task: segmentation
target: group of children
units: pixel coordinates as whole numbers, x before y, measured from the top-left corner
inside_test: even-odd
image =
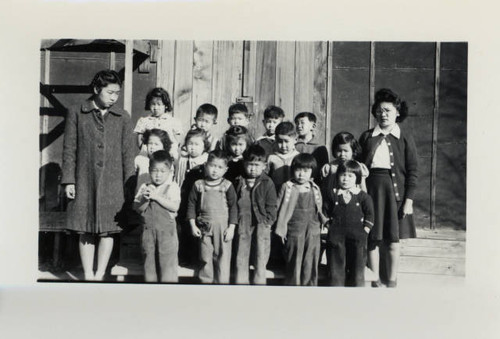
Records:
[[[134,208],[141,216],[145,281],[177,282],[178,259],[198,264],[198,277],[202,283],[229,284],[231,273],[236,284],[266,284],[266,266],[269,260],[272,246],[277,248],[285,263],[285,283],[289,285],[317,285],[321,252],[326,248],[329,285],[337,286],[365,286],[364,271],[367,262],[375,274],[379,275],[379,247],[384,246],[388,248],[385,284],[390,288],[396,285],[397,263],[399,259],[399,238],[415,237],[413,224],[402,220],[411,219],[413,194],[416,183],[416,147],[410,135],[402,132],[398,125],[407,115],[407,105],[393,92],[385,88],[377,92],[372,111],[379,125],[361,135],[360,142],[349,132],[342,132],[334,136],[331,146],[333,161],[329,161],[327,148],[315,139],[316,117],[313,113],[303,112],[296,115],[294,122],[284,121],[285,115],[281,107],[269,106],[263,111],[265,134],[256,138],[249,132],[250,117],[245,105],[237,103],[229,106],[228,129],[218,141],[211,134],[211,128],[217,123],[218,109],[210,104],[203,104],[197,109],[194,123],[188,131],[183,131],[181,124],[171,113],[172,107],[168,93],[163,88],[154,88],[146,97],[146,108],[151,114],[138,120],[135,131],[140,152],[135,161],[137,180]],[[380,279],[371,284],[375,287],[383,286]],[[250,281],[250,263],[255,268]]]

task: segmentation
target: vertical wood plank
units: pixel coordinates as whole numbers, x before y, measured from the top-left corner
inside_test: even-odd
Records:
[[[296,42],[296,49],[295,72],[295,109],[294,116],[298,113],[304,111],[312,111],[313,109],[314,74],[314,42]]]
[[[210,103],[212,99],[212,83],[213,63],[212,65],[213,57],[213,41],[194,41],[193,68],[193,102],[191,112],[191,122],[193,121],[196,109],[204,103]]]
[[[109,57],[109,69],[112,70],[116,70],[116,53],[113,51],[111,51]]]
[[[40,196],[46,196],[47,187],[46,186],[46,175],[47,177],[46,165],[50,160],[47,154],[47,149],[43,149],[40,153],[40,164],[41,168],[39,188],[39,192]],[[45,50],[44,53],[43,73],[42,78],[42,84],[49,85],[50,83],[50,58],[51,60],[50,50]],[[41,117],[41,134],[44,139],[39,141],[45,144],[46,140],[49,130],[49,118],[46,114]],[[44,95],[42,102],[43,107],[49,107],[50,105],[48,100]]]
[[[312,112],[317,116],[316,139],[321,143],[326,144],[326,120],[326,113],[327,79],[328,75],[327,64],[328,63],[327,56],[328,46],[326,42],[314,42],[314,62],[313,85],[313,108]]]
[[[326,113],[325,126],[326,130],[325,135],[326,141],[325,146],[326,144],[328,150],[330,159],[332,159],[332,151],[330,146],[332,138],[331,127],[330,125],[332,121],[333,89],[333,50],[334,46],[333,42],[328,42],[327,49],[327,73],[326,96]]]
[[[158,46],[157,77],[156,86],[164,88],[169,94],[173,98],[175,66],[175,56],[176,42],[172,40],[159,40]]]
[[[295,112],[294,104],[295,86],[295,50],[296,42],[277,41],[276,60],[276,86],[275,103],[283,109],[285,113],[285,119],[293,120]]]
[[[276,63],[277,43],[274,41],[259,41],[257,44],[257,49],[256,82],[255,80],[256,87],[257,119],[254,119],[256,128],[254,135],[257,136],[264,134],[265,129],[261,121],[263,116],[263,112],[266,107],[275,103],[276,77]]]
[[[375,88],[375,42],[372,41],[370,44],[370,68],[369,77],[370,75],[369,93],[370,99],[369,97],[368,118],[368,124],[367,128],[371,128],[375,126],[375,121],[373,116],[371,113],[371,109],[374,102]]]
[[[193,80],[193,41],[176,41],[175,60],[175,72],[173,102],[173,110],[175,115],[181,122],[183,126],[190,126],[191,120]]]
[[[438,135],[439,113],[439,98],[440,76],[440,66],[441,50],[441,46],[439,42],[436,43],[435,60],[435,73],[434,96],[433,124],[432,127],[432,142],[431,165],[431,181],[430,204],[430,228],[435,230],[436,224],[436,213],[435,209],[436,205],[436,189],[437,167],[437,149]]]
[[[133,83],[133,40],[125,40],[125,68],[124,91],[124,109],[131,114],[132,110],[132,105]]]
[[[244,41],[243,46],[243,50],[242,91],[242,96],[253,98],[253,102],[251,107],[248,107],[253,113],[249,127],[249,130],[252,135],[257,135],[257,130],[260,123],[260,118],[261,112],[258,111],[256,92],[256,79],[257,57],[257,41]]]

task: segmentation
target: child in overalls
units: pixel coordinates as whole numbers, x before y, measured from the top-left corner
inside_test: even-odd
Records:
[[[199,238],[200,259],[201,265],[198,276],[202,283],[229,284],[232,243],[238,215],[235,190],[231,182],[223,177],[227,169],[228,158],[225,152],[217,150],[209,153],[208,159],[205,168],[205,178],[195,182],[188,198],[187,217],[194,237]]]
[[[141,240],[144,263],[145,282],[157,282],[159,277],[160,282],[178,282],[178,242],[175,218],[180,202],[180,190],[177,184],[172,180],[173,174],[173,160],[167,151],[161,150],[152,154],[150,160],[150,183],[144,183],[140,187],[134,201],[134,207],[143,217],[143,230]],[[157,264],[156,257],[158,252],[158,262],[160,270],[157,275],[156,268]]]
[[[327,247],[329,282],[330,286],[352,286],[361,287],[365,285],[364,271],[366,264],[367,236],[373,226],[374,216],[373,202],[370,196],[358,187],[362,178],[362,168],[358,162],[353,160],[348,160],[338,166],[336,176],[337,187],[329,187],[326,191],[324,198],[324,207],[325,213],[330,219],[328,228]]]
[[[321,225],[327,220],[322,213],[322,198],[319,187],[313,182],[311,177],[317,166],[314,156],[306,153],[301,153],[294,158],[291,165],[291,170],[293,178],[282,185],[278,199],[279,203],[278,221],[275,232],[281,239],[284,245],[284,249],[286,265],[285,284],[290,285],[304,285],[313,286],[317,285],[320,248],[320,237]]]

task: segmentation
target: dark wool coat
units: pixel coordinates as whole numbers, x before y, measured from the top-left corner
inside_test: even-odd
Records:
[[[125,198],[125,184],[131,181],[134,174],[134,165],[135,147],[130,116],[126,111],[112,107],[102,119],[99,112],[94,106],[91,98],[82,104],[71,108],[66,117],[63,153],[62,176],[62,184],[76,184],[76,195],[74,200],[69,200],[67,212],[67,228],[71,230],[96,234],[119,232],[126,222],[124,206]]]

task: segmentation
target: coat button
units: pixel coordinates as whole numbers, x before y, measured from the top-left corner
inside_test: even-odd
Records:
[[[104,129],[103,126],[98,126],[98,129],[102,131]]]
[[[340,203],[336,202],[335,201],[335,205],[338,205]]]
[[[97,164],[97,166],[102,167],[103,166],[103,162],[102,161],[98,161]]]
[[[394,186],[397,187],[397,183],[394,183]]]
[[[359,206],[359,203],[356,203],[356,206]]]
[[[394,163],[389,164],[392,166],[394,166]]]
[[[387,142],[387,145],[390,146],[392,144],[389,142]]]
[[[392,173],[392,176],[395,177],[395,173]]]
[[[103,144],[99,144],[96,146],[100,149],[102,149],[104,147]]]

